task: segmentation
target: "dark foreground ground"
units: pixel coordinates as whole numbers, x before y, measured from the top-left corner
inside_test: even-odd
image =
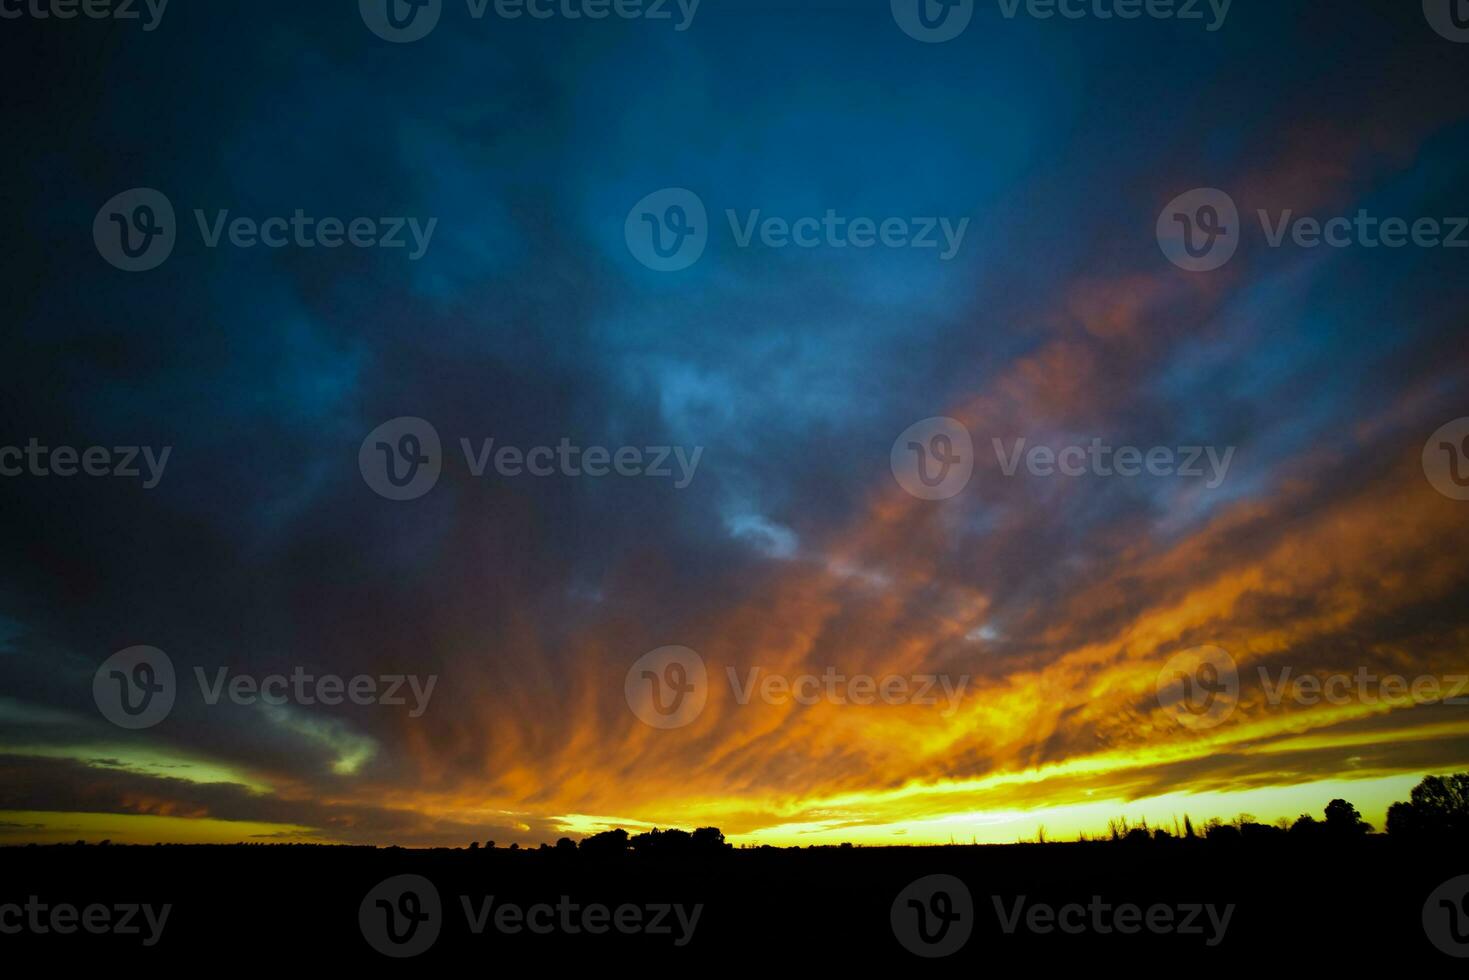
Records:
[[[1275,977],[1283,969],[1347,968],[1356,976],[1396,964],[1462,976],[1469,962],[1439,951],[1429,931],[1469,955],[1469,905],[1425,927],[1424,905],[1439,886],[1469,870],[1464,846],[1409,844],[1373,836],[1349,842],[1175,842],[730,851],[664,860],[545,851],[410,850],[288,846],[38,847],[0,849],[0,952],[38,954],[50,965],[83,959],[108,964],[187,962],[196,973],[221,967],[260,970],[374,965],[380,968],[469,967],[479,970],[563,964],[619,969],[705,968],[770,970],[899,967],[979,976],[998,967],[1108,966],[1155,975],[1248,970]],[[160,930],[132,906],[171,907]],[[1071,931],[1059,929],[1038,905],[1056,908]],[[969,900],[948,879],[908,886],[932,874],[962,881]],[[492,898],[482,932],[471,924]],[[955,950],[940,960],[917,956],[948,948]],[[378,950],[417,955],[395,961]],[[1023,897],[1019,922],[1005,928]],[[112,930],[126,918],[134,933]]]

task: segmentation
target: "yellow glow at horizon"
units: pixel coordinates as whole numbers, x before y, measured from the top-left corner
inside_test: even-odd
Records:
[[[207,844],[321,842],[322,838],[314,834],[310,828],[281,824],[163,816],[107,813],[34,811],[0,811],[0,844],[51,843],[71,843],[80,839],[94,844],[105,839],[115,844],[151,845],[156,843]]]

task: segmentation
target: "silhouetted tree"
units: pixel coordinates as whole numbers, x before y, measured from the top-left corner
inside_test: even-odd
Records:
[[[639,855],[657,858],[667,857],[686,856],[692,851],[692,835],[685,831],[672,828],[664,832],[655,828],[647,832],[630,837],[628,845]]]
[[[586,837],[582,840],[579,848],[582,853],[599,857],[624,855],[628,848],[628,833],[620,827]]]
[[[577,848],[577,844],[568,837],[561,837],[556,844],[556,850],[560,853],[575,852]]]
[[[1387,811],[1387,832],[1395,838],[1446,837],[1461,837],[1469,834],[1469,773],[1461,773],[1446,777],[1427,775],[1411,792],[1410,801],[1394,803]]]
[[[692,842],[695,850],[701,853],[721,853],[733,848],[726,842],[724,834],[717,827],[702,827],[694,830],[692,834]]]
[[[1290,827],[1290,833],[1298,837],[1307,838],[1318,836],[1324,831],[1323,825],[1309,814],[1302,813]]]
[[[1354,805],[1342,799],[1334,799],[1325,807],[1325,824],[1327,832],[1334,836],[1347,837],[1361,836],[1370,833],[1374,828],[1363,820]]]

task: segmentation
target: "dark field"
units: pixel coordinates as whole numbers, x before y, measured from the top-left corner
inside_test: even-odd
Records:
[[[4,910],[0,949],[39,953],[47,963],[140,956],[142,960],[217,964],[237,958],[246,968],[391,962],[369,944],[358,910],[382,943],[390,908],[401,940],[426,946],[405,966],[468,965],[490,971],[506,963],[705,968],[868,967],[882,963],[980,971],[997,964],[1114,966],[1172,973],[1204,966],[1360,970],[1366,963],[1459,970],[1461,962],[1435,949],[1423,924],[1424,903],[1439,885],[1469,870],[1465,848],[1371,837],[1350,841],[1110,842],[897,848],[747,849],[667,858],[551,850],[414,850],[300,846],[43,846],[0,850],[0,905],[22,905]],[[918,899],[929,914],[951,917],[949,933],[929,919],[929,939],[961,943],[946,959],[923,960],[901,943],[891,919],[895,900],[915,880],[934,874],[954,875],[968,887],[972,909],[959,897]],[[409,900],[374,888],[396,875],[422,875],[439,894],[438,914],[425,894]],[[89,934],[83,925],[129,917],[132,934]],[[25,906],[33,895],[47,907],[38,921],[76,931],[38,933]],[[54,918],[56,906],[76,906],[75,922]],[[909,922],[917,914],[911,890],[900,905]],[[162,928],[130,905],[150,906]],[[1045,912],[1058,909],[1067,931]]]

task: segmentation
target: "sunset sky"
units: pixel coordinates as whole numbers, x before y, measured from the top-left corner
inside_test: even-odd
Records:
[[[1226,24],[1010,19],[983,2],[962,37],[925,45],[899,31],[886,0],[705,0],[688,31],[660,21],[475,20],[454,0],[431,37],[401,46],[375,38],[350,4],[178,3],[155,32],[94,23],[16,23],[31,53],[1,66],[9,208],[0,446],[172,446],[164,479],[0,477],[0,843],[63,840],[537,844],[610,827],[718,825],[737,844],[1004,842],[1105,831],[1109,819],[1291,818],[1344,796],[1373,824],[1425,774],[1469,770],[1469,700],[1349,698],[1340,704],[1269,698],[1279,674],[1454,678],[1469,673],[1469,503],[1436,491],[1421,461],[1431,434],[1469,412],[1469,248],[1269,247],[1256,215],[1469,216],[1469,49],[1429,30],[1416,4],[1234,4]],[[438,218],[429,250],[205,247],[194,213]],[[960,249],[739,246],[725,213],[969,220]],[[702,447],[694,478],[471,475],[459,439],[517,446]],[[194,672],[437,676],[427,706],[206,703]],[[1224,479],[1006,474],[991,446],[1090,444],[1234,449]],[[729,678],[761,674],[940,675],[965,686],[955,704],[739,703]],[[161,268],[130,275],[104,263],[91,239],[99,206],[128,187],[159,188],[178,210],[178,246]],[[93,700],[93,676],[109,655],[138,644],[165,650],[180,676],[176,705],[161,724],[131,732],[108,723]],[[1239,206],[1243,244],[1224,268],[1189,273],[1165,258],[1154,229],[1167,202],[1200,186],[1224,189]],[[446,449],[440,482],[419,500],[385,500],[364,482],[357,453],[369,431],[404,415],[432,421]],[[623,234],[633,204],[666,187],[690,189],[708,207],[709,248],[688,270],[662,273],[639,264]],[[958,420],[974,437],[973,479],[947,500],[919,500],[896,481],[889,456],[901,432],[933,416]],[[708,668],[707,706],[685,727],[656,729],[630,710],[623,684],[635,660],[665,645],[696,650]],[[1174,655],[1205,645],[1225,649],[1239,667],[1238,704],[1218,726],[1190,728],[1159,702],[1158,674]]]

